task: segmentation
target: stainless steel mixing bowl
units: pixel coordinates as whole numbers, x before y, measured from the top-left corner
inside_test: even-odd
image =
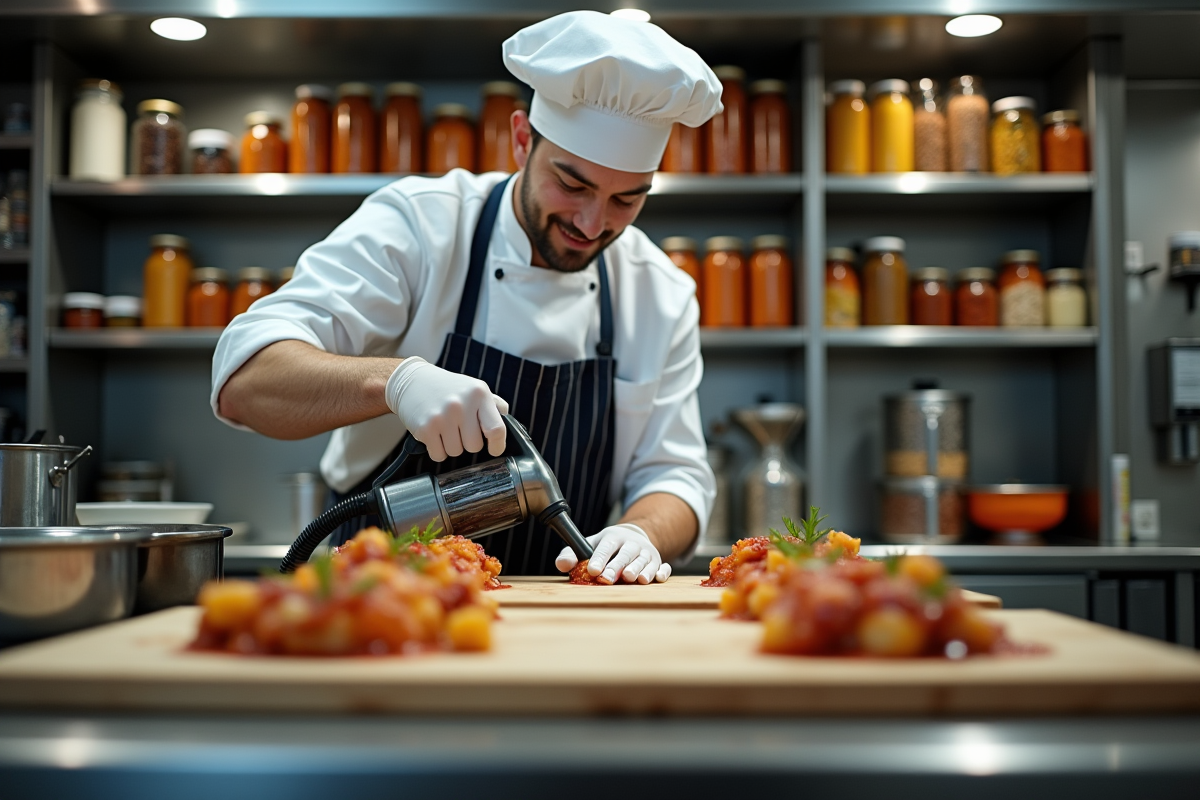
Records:
[[[175,606],[193,604],[200,589],[207,580],[223,578],[223,540],[233,534],[230,528],[217,525],[183,524],[118,525],[115,529],[135,531],[144,536],[138,547],[137,562],[137,588],[134,613],[141,614]]]

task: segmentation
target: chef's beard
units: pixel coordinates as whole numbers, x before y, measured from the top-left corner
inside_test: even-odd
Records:
[[[531,190],[531,182],[526,175],[521,184],[520,201],[526,225],[533,229],[527,231],[531,238],[533,247],[547,265],[553,270],[565,273],[579,272],[584,269],[608,246],[618,237],[612,230],[606,230],[597,238],[594,249],[587,251],[563,251],[556,248],[551,237],[552,228],[556,225],[561,226],[570,235],[585,240],[589,238],[569,222],[556,215],[546,215],[544,225],[534,228],[535,222],[543,219],[543,213]]]

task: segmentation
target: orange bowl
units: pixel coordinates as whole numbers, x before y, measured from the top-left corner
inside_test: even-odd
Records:
[[[1063,521],[1067,512],[1068,487],[1063,486],[1019,484],[1002,484],[972,487],[968,493],[968,511],[970,519],[978,526],[996,532],[1018,531],[1032,533],[1038,533],[1054,527]]]

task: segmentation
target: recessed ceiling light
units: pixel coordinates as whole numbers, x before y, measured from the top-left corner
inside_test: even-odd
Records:
[[[201,23],[190,19],[174,17],[155,19],[150,26],[151,30],[158,35],[168,39],[180,41],[193,41],[204,37],[207,31],[206,27]]]
[[[634,8],[622,8],[609,12],[611,16],[638,22],[647,22],[651,19],[651,15],[646,11]]]
[[[1002,20],[996,16],[983,14],[973,14],[956,17],[946,23],[945,29],[949,34],[959,37],[978,37],[988,35],[995,32],[1001,28],[1003,24]]]

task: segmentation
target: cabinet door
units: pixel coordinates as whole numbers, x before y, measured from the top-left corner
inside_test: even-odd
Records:
[[[954,579],[964,588],[1001,597],[1005,609],[1038,608],[1050,610],[1088,619],[1088,583],[1085,575],[955,575]]]

